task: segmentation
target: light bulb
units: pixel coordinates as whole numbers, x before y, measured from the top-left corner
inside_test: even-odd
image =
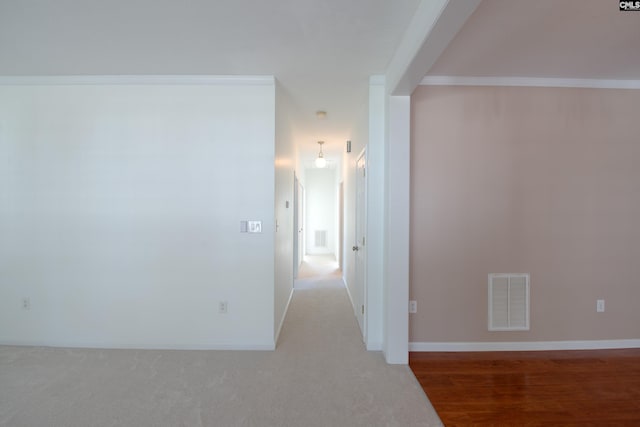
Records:
[[[326,160],[323,158],[325,157],[319,157],[315,159],[315,164],[317,168],[322,168],[326,167]]]

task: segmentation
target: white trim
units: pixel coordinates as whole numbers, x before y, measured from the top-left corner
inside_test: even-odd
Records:
[[[353,298],[352,297],[351,292],[350,294],[349,286],[347,285],[345,277],[343,275],[342,280],[345,288],[352,307],[354,311],[354,315],[357,319],[357,313]]]
[[[78,76],[0,76],[0,85],[34,85],[38,86],[73,85],[275,85],[275,78],[271,76],[223,76],[201,75],[92,75]]]
[[[284,313],[281,319],[277,332],[275,336],[275,344],[277,345],[278,340],[286,317],[286,315],[288,312],[289,307],[293,297],[294,292],[294,288],[292,288],[287,302],[285,308]]]
[[[484,77],[442,76],[427,76],[422,79],[420,85],[433,86],[510,86],[533,87],[555,87],[578,88],[622,89],[640,89],[640,80],[622,80],[600,79],[575,79],[553,78],[515,77]]]
[[[380,86],[384,86],[386,82],[386,79],[384,75],[371,75],[369,79],[369,84],[372,85]]]
[[[370,342],[366,344],[366,347],[367,351],[382,351],[383,349],[383,344],[380,342]]]
[[[409,350],[415,352],[469,352],[492,351],[541,351],[564,350],[592,350],[609,349],[640,348],[640,339],[624,339],[622,340],[598,340],[576,341],[549,341],[527,342],[413,342],[409,343]]]
[[[388,87],[387,93],[394,96],[410,96],[417,86],[424,75],[425,71],[431,69],[443,52],[479,5],[482,0],[424,0],[419,2],[410,22],[407,26],[403,36],[387,66],[386,72]]]
[[[141,345],[131,344],[104,343],[90,342],[78,342],[56,341],[52,342],[46,341],[36,341],[26,340],[28,341],[2,340],[0,345],[5,346],[19,346],[40,347],[63,348],[74,348],[126,350],[194,350],[255,351],[275,351],[275,344],[242,344],[238,345],[232,344],[208,344],[204,345],[200,344],[190,345],[186,344],[182,345],[169,344],[165,345],[161,344],[145,344]]]
[[[384,192],[385,192],[384,245],[385,251],[383,296],[384,300],[383,333],[383,353],[388,364],[408,364],[409,320],[408,310],[409,292],[410,212],[410,156],[411,96],[388,96],[386,114],[386,160]]]

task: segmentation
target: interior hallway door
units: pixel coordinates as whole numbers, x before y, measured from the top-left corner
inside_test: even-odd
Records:
[[[355,253],[355,280],[357,292],[357,296],[354,297],[356,306],[356,317],[362,333],[364,341],[366,342],[366,295],[366,238],[365,234],[366,228],[366,153],[364,150],[356,162],[356,206],[355,243],[352,249]]]
[[[304,188],[294,173],[294,267],[294,279],[298,277],[298,272],[304,257],[304,199]]]

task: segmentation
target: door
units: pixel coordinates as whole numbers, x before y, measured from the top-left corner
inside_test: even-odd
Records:
[[[339,198],[338,225],[339,229],[338,250],[338,256],[339,268],[342,272],[344,268],[343,262],[344,258],[344,184],[342,181],[339,186]]]
[[[299,190],[299,183],[296,175],[294,171],[294,180],[293,203],[293,276],[295,280],[297,277],[300,263],[299,252],[299,244],[300,246],[299,233],[300,226],[299,224],[301,219],[299,215],[298,208],[298,201],[300,197]]]
[[[357,292],[356,303],[356,315],[363,337],[366,343],[366,292],[366,202],[366,153],[364,150],[356,162],[356,202],[355,213],[356,217],[355,230],[355,241],[352,249],[355,253],[355,280]]]
[[[299,268],[303,260],[304,252],[304,226],[303,228],[304,220],[304,189],[294,173],[294,278],[298,277]]]

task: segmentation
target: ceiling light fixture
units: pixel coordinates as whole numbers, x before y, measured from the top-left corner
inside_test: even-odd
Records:
[[[317,168],[322,168],[326,167],[326,160],[324,157],[322,149],[322,145],[324,144],[324,141],[318,141],[319,146],[320,144],[320,149],[318,157],[315,160],[315,164]]]

